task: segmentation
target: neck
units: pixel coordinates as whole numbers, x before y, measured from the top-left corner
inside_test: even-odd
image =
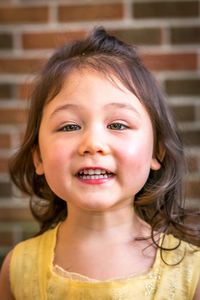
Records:
[[[102,240],[112,242],[132,241],[137,238],[143,236],[143,237],[149,235],[149,226],[137,216],[132,206],[127,206],[120,208],[104,212],[83,211],[83,210],[71,207],[68,207],[68,216],[61,226],[62,236],[66,236],[68,240],[70,238],[84,241],[90,239],[102,242]]]

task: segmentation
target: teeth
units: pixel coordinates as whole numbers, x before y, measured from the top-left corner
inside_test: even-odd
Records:
[[[102,175],[83,175],[82,178],[85,179],[99,179],[108,178],[112,175],[106,174]]]
[[[83,179],[99,179],[108,178],[112,176],[112,173],[108,171],[100,169],[84,169],[79,172],[79,176]]]
[[[81,173],[79,174],[84,175],[82,174],[87,175],[103,175],[107,173],[110,174],[110,172],[106,172],[106,170],[98,169],[85,169],[79,172]]]

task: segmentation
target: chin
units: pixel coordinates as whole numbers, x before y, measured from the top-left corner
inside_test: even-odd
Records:
[[[94,200],[96,201],[93,201],[85,203],[82,203],[78,206],[83,210],[87,211],[100,212],[105,212],[113,208],[114,206],[115,208],[116,203],[113,203],[109,202],[111,203],[99,201]]]

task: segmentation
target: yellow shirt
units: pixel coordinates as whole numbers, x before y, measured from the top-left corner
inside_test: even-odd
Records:
[[[184,255],[184,259],[177,265],[171,266],[164,263],[161,258],[159,249],[154,263],[148,273],[123,279],[119,279],[104,281],[89,281],[78,278],[71,277],[67,278],[55,271],[55,266],[53,266],[54,251],[56,243],[57,232],[58,226],[50,230],[39,236],[20,243],[14,249],[11,260],[10,271],[11,289],[16,300],[113,300],[130,300],[134,299],[141,300],[145,299],[150,300],[156,299],[157,300],[189,300],[193,298],[198,281],[200,277],[200,249],[185,242],[182,242],[180,247],[176,250],[163,252],[163,257],[167,263],[174,264],[179,261]],[[164,247],[171,247],[177,245],[178,241],[171,235],[166,235]]]

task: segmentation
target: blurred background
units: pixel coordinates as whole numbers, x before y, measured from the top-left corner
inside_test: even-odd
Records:
[[[79,0],[0,0],[0,260],[1,262],[6,252],[18,242],[30,236],[37,231],[38,226],[31,216],[29,209],[29,200],[19,193],[10,181],[8,171],[8,160],[20,144],[24,133],[28,106],[28,98],[31,88],[31,82],[38,70],[55,48],[68,41],[79,38],[84,37],[93,26],[102,25],[108,30],[127,42],[138,47],[139,52],[144,62],[152,71],[160,83],[177,118],[180,132],[184,142],[189,170],[186,180],[187,204],[192,209],[200,211],[200,47],[200,0]]]

